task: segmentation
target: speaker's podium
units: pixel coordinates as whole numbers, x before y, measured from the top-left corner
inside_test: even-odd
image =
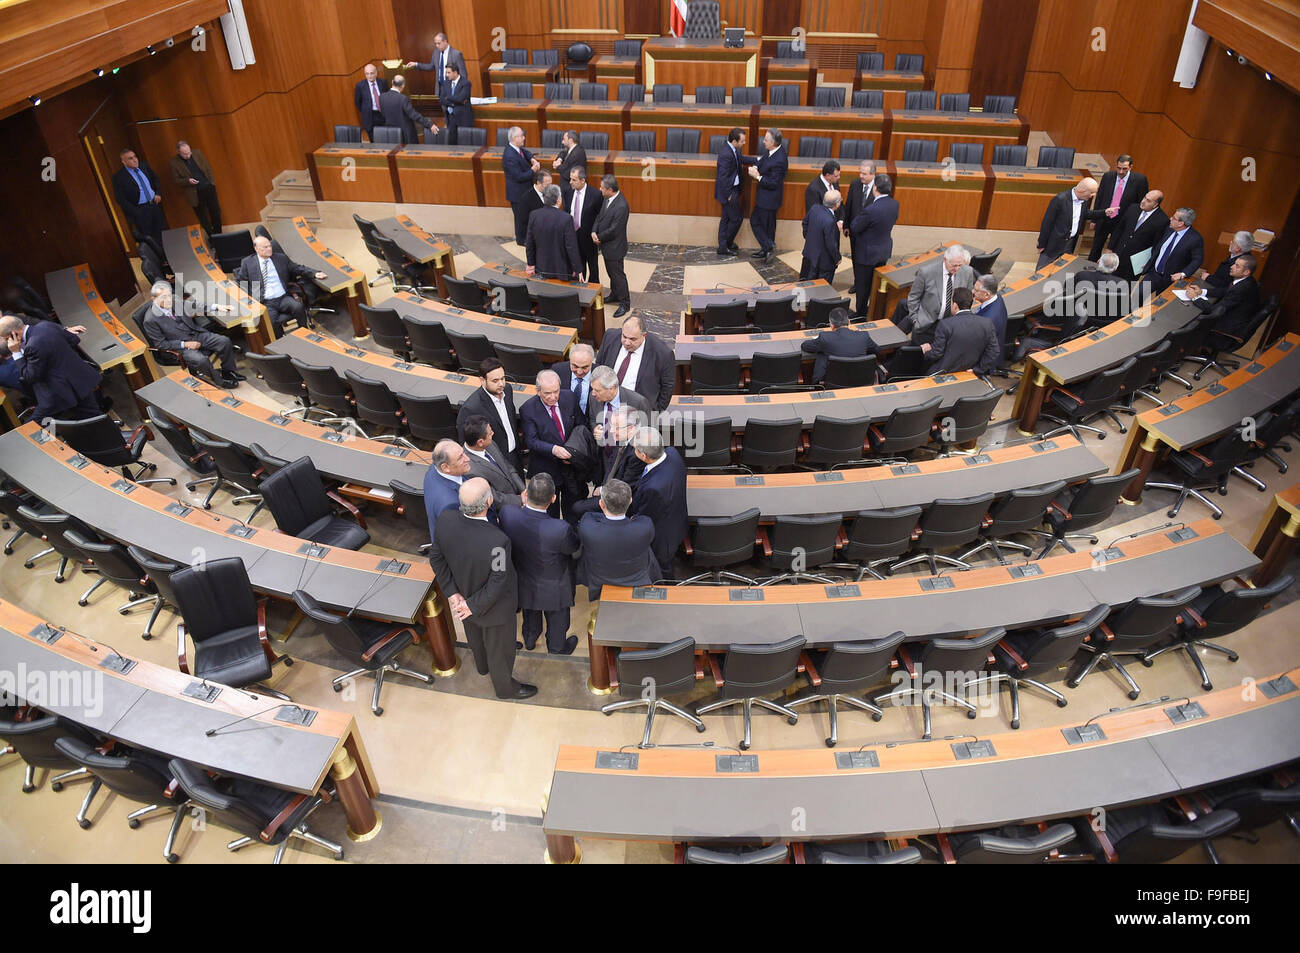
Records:
[[[722,37],[715,39],[689,39],[673,37],[658,37],[646,41],[643,47],[644,81],[648,92],[657,84],[682,84],[684,95],[694,95],[697,86],[723,86],[729,96],[732,87],[758,85],[760,41],[756,38],[746,38],[740,46],[726,46]]]

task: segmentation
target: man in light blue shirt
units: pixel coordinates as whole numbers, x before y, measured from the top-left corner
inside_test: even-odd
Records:
[[[277,335],[283,334],[283,325],[292,318],[302,327],[308,323],[305,304],[288,294],[288,286],[291,281],[304,282],[328,277],[324,272],[314,272],[290,260],[284,253],[273,253],[271,241],[263,236],[254,238],[255,254],[243,259],[232,278],[246,288],[249,294],[266,306]]]

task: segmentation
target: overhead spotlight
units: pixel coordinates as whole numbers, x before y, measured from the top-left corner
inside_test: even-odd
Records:
[[[1227,49],[1226,52],[1229,57],[1231,57],[1235,55],[1231,49]]]
[[[165,48],[172,48],[174,45],[174,38],[168,37],[165,41]]]
[[[40,96],[30,96],[29,99],[33,106],[39,106],[42,100]]]
[[[153,46],[149,44],[146,48],[149,55],[154,55],[156,52]]]
[[[99,77],[103,77],[105,73],[104,69],[98,68],[93,71],[93,75],[98,78]]]
[[[111,71],[111,75],[115,75],[120,71],[120,67],[114,67]]]
[[[1266,72],[1264,74],[1266,80],[1271,82],[1273,78],[1271,74],[1272,73]]]
[[[1244,55],[1237,55],[1237,61],[1239,65],[1247,65],[1249,61]]]

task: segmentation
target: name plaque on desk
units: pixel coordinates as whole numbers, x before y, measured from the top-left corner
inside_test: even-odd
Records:
[[[1165,714],[1174,725],[1183,724],[1206,717],[1206,713],[1203,707],[1196,701],[1189,702],[1164,709]]]
[[[836,471],[815,472],[814,481],[818,483],[837,482],[842,482],[844,479],[842,472]]]
[[[1212,396],[1217,396],[1220,394],[1227,392],[1228,388],[1220,383],[1216,382],[1209,385],[1205,390]]]
[[[278,426],[287,426],[291,420],[288,417],[280,414],[273,414],[267,418],[267,422],[271,423]]]
[[[365,358],[369,353],[364,349],[353,347],[348,347],[344,349],[344,353],[354,357]]]
[[[761,394],[759,395],[745,395],[744,402],[749,404],[758,403],[770,403],[770,395]]]
[[[649,600],[666,601],[666,589],[662,587],[634,587],[632,591],[632,598],[639,600]]]
[[[182,690],[182,695],[207,703],[211,703],[218,697],[222,690],[220,686],[209,684],[204,681],[195,680],[188,685]]]
[[[635,752],[598,751],[596,755],[595,764],[596,769],[613,770],[636,771],[639,766],[639,755]]]
[[[951,374],[940,374],[933,377],[934,383],[951,383],[957,379],[955,375]]]
[[[853,751],[851,752],[836,752],[835,761],[837,770],[846,770],[875,768],[879,767],[878,755],[873,751]]]
[[[899,389],[896,384],[886,384],[882,385],[876,385],[872,388],[875,393],[886,393],[897,392]]]
[[[757,342],[760,341],[771,341],[771,334],[763,333],[756,334],[750,335],[749,340]]]
[[[236,522],[226,529],[226,534],[243,539],[250,539],[257,533],[256,529],[241,523]]]
[[[1161,415],[1166,417],[1180,412],[1183,409],[1175,403],[1171,403],[1157,409],[1157,412]]]
[[[242,405],[243,401],[232,396],[222,398],[221,403],[232,408],[236,408]]]
[[[716,341],[716,337],[713,335],[700,335],[693,338],[694,341],[698,343],[711,343]]]
[[[410,567],[411,563],[390,558],[379,561],[377,568],[380,572],[386,573],[405,574]]]
[[[735,486],[761,486],[765,484],[765,478],[760,475],[750,475],[735,477]]]
[[[388,446],[383,451],[383,455],[399,458],[404,458],[408,456],[410,451],[406,448],[395,446]]]
[[[321,343],[325,341],[324,337],[318,334],[312,333],[304,334],[305,339],[314,343]]]
[[[1260,363],[1256,362],[1249,365],[1244,369],[1247,373],[1256,374],[1264,369],[1264,365]]]
[[[1297,685],[1286,675],[1282,675],[1274,679],[1258,684],[1266,698],[1274,698],[1297,691]]]
[[[1189,527],[1185,527],[1166,534],[1169,539],[1174,542],[1181,542],[1192,539],[1197,538],[1198,534],[1195,530]]]
[[[1106,740],[1106,736],[1100,725],[1091,724],[1061,729],[1062,735],[1070,746]]]
[[[913,474],[921,472],[919,465],[913,464],[908,464],[891,467],[891,473],[898,476]]]
[[[170,514],[180,517],[185,517],[191,512],[192,507],[177,502],[173,502],[168,504],[164,507],[164,511]]]
[[[498,316],[490,319],[490,323],[505,325],[510,323],[509,319],[502,316]]]
[[[274,720],[280,722],[296,726],[309,727],[315,719],[318,712],[295,705],[286,705],[275,715]]]
[[[703,404],[703,398],[699,396],[682,396],[675,399],[680,404]]]
[[[810,394],[812,400],[817,400],[832,399],[836,397],[836,393],[833,391],[815,391]]]
[[[183,385],[195,390],[202,386],[203,382],[199,379],[195,377],[189,377],[183,380]]]
[[[985,464],[993,462],[990,454],[980,453],[965,457],[965,465],[970,466]]]
[[[446,381],[458,383],[464,382],[467,379],[465,375],[456,373],[448,373],[444,376]]]
[[[1030,563],[1024,565],[1008,567],[1008,573],[1014,578],[1027,578],[1039,576],[1043,574],[1042,568],[1035,564]]]
[[[83,469],[89,464],[89,460],[84,456],[80,454],[76,454],[68,459],[66,463],[74,469],[79,470]]]
[[[716,755],[715,767],[717,773],[756,773],[759,769],[758,755]]]
[[[1107,336],[1106,332],[1099,330],[1088,335],[1088,339],[1092,341],[1097,341],[1105,339]]]
[[[51,626],[46,623],[42,622],[36,625],[28,634],[30,637],[34,638],[47,645],[53,644],[56,641],[63,635],[62,631]]]
[[[41,445],[47,443],[53,439],[52,435],[48,432],[42,429],[30,434],[31,438],[36,444]]]
[[[763,590],[755,588],[743,588],[739,589],[729,589],[729,595],[730,601],[737,602],[756,602],[765,600],[765,596]]]
[[[1284,353],[1290,350],[1293,345],[1291,341],[1284,340],[1279,342],[1275,345],[1275,349]]]
[[[110,648],[111,655],[107,656],[99,662],[99,667],[103,669],[121,674],[127,674],[137,665],[136,661],[122,656]]]
[[[330,548],[325,546],[309,542],[305,542],[297,549],[297,553],[315,559],[322,559],[330,552]]]
[[[928,591],[946,590],[955,588],[955,582],[949,577],[936,576],[923,578],[918,580],[921,589]]]
[[[954,755],[959,761],[996,756],[996,751],[992,742],[988,740],[976,740],[978,741],[953,743],[951,747]]]
[[[844,585],[834,585],[824,587],[825,594],[828,599],[861,597],[861,591],[860,586],[853,584],[846,584]]]
[[[414,364],[402,361],[397,361],[392,364],[392,368],[404,371],[409,371],[414,369]]]
[[[111,488],[128,496],[137,489],[138,485],[129,481],[124,479],[120,479],[111,484]]]
[[[1032,446],[1031,449],[1036,453],[1040,453],[1056,449],[1058,445],[1053,440],[1045,440]]]
[[[1091,556],[1095,562],[1106,562],[1124,558],[1124,554],[1122,550],[1117,547],[1109,547],[1105,549],[1092,551]]]

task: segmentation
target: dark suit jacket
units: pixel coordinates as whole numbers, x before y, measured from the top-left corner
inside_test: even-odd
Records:
[[[376,117],[380,115],[374,109],[367,81],[363,79],[355,84],[354,91],[354,103],[359,114],[361,126],[368,134],[372,132]],[[379,91],[382,105],[382,94],[389,89],[388,81],[382,78],[377,78],[376,85]]]
[[[523,156],[508,144],[503,150],[503,165],[507,201],[512,203],[528,198],[528,193],[535,193],[533,186],[533,172],[531,166],[533,154],[525,148],[521,150]]]
[[[686,489],[686,467],[679,452],[673,447],[665,447],[665,460],[653,469],[647,467],[640,475],[634,488],[630,511],[636,515],[649,517],[654,525],[655,531],[652,549],[663,573],[671,569],[676,552],[687,532],[688,520]]]
[[[672,396],[676,378],[676,367],[673,352],[652,333],[647,332],[645,340],[641,346],[645,349],[634,390],[644,397],[654,410],[661,411],[667,408]],[[612,367],[616,372],[623,353],[620,326],[607,330],[597,353],[596,364]]]
[[[853,253],[855,263],[875,267],[887,261],[892,254],[892,230],[898,218],[899,208],[897,200],[890,195],[879,197],[849,221],[850,231],[854,238]]]
[[[788,169],[787,147],[783,144],[776,151],[764,154],[756,163],[758,171],[762,177],[757,184],[755,200],[755,208],[760,209],[777,210],[782,203],[784,196],[784,183]]]
[[[552,452],[554,446],[563,444],[571,435],[575,426],[586,423],[579,413],[576,397],[569,391],[562,388],[559,393],[558,408],[564,430],[562,435],[557,432],[548,409],[537,396],[532,397],[521,406],[519,414],[523,428],[524,442],[530,452],[529,475],[544,472],[552,475],[556,480],[558,486],[563,486],[563,478],[572,471],[572,465],[558,459]]]
[[[1206,313],[1220,306],[1224,311],[1223,317],[1215,323],[1215,330],[1243,339],[1247,329],[1260,308],[1260,296],[1258,282],[1251,274],[1241,280],[1226,287],[1212,286],[1206,288],[1207,300],[1196,300],[1193,304]]]
[[[1001,360],[1001,354],[1005,354],[1007,344],[1006,339],[1006,327],[1008,313],[1003,299],[1000,294],[984,304],[976,314],[987,318],[993,323],[1000,349],[999,364]]]
[[[1169,219],[1166,213],[1159,207],[1153,210],[1139,229],[1137,223],[1142,211],[1139,205],[1132,205],[1118,216],[1109,243],[1109,248],[1121,257],[1117,274],[1126,279],[1133,280],[1136,276],[1132,270],[1131,261],[1132,256],[1152,247],[1157,237],[1167,229]]]
[[[604,486],[612,479],[619,479],[634,488],[644,469],[645,465],[637,456],[629,444],[619,446],[607,469],[602,453],[601,464],[600,485]]]
[[[479,415],[487,418],[492,425],[494,431],[493,442],[503,457],[512,459],[518,468],[521,447],[518,418],[511,385],[507,382],[503,395],[507,416],[516,437],[516,454],[511,458],[508,449],[508,438],[500,422],[500,417],[491,399],[481,386],[463,402],[457,416],[458,439],[464,443],[464,423],[470,416]]]
[[[621,191],[603,203],[592,230],[600,239],[600,250],[606,260],[620,261],[626,256],[628,244],[627,239],[627,227],[629,215],[629,207],[625,197]]]
[[[1190,275],[1201,267],[1204,257],[1204,245],[1202,237],[1193,227],[1184,228],[1184,233],[1170,252],[1163,264],[1159,262],[1161,251],[1167,239],[1175,233],[1168,227],[1158,236],[1153,246],[1151,258],[1143,275],[1159,276],[1159,280],[1153,279],[1154,283],[1160,286],[1155,289],[1158,293],[1170,283],[1168,279],[1171,275],[1179,273]],[[1156,271],[1157,263],[1161,264],[1160,272]]]
[[[472,93],[472,83],[465,75],[462,68],[462,73],[458,80],[454,92],[450,83],[445,78],[439,81],[439,95],[446,118],[446,125],[450,128],[472,127],[474,123],[473,111],[470,101]]]
[[[997,368],[1001,349],[993,323],[985,316],[969,311],[962,311],[938,322],[929,356],[930,364],[927,371],[932,374],[970,370],[978,374],[988,374]]]
[[[572,373],[570,361],[563,361],[551,365],[550,369],[556,372],[560,379],[562,388],[572,391]],[[594,399],[590,390],[590,371],[586,379],[587,383],[587,388],[588,409]],[[581,402],[581,393],[575,393],[575,397]]]
[[[837,221],[833,212],[824,206],[812,208],[808,214],[805,242],[801,256],[811,262],[815,271],[833,270],[839,263],[842,257],[839,250],[840,234]]]
[[[858,214],[875,201],[870,187],[864,187],[860,177],[858,177],[850,184],[847,199],[843,206],[843,228],[849,232],[851,241],[856,242],[856,238],[851,231],[851,223]]]
[[[742,167],[756,164],[756,158],[745,156],[725,141],[716,154],[717,163],[715,177],[715,199],[720,203],[726,204],[734,194],[738,194],[743,188],[746,177]],[[739,185],[733,186],[732,181],[739,177]]]
[[[1130,170],[1124,187],[1119,206],[1119,213],[1115,218],[1116,223],[1130,205],[1136,205],[1149,191],[1148,178],[1143,174]],[[1117,173],[1113,170],[1104,174],[1101,178],[1098,192],[1092,203],[1092,210],[1104,212],[1109,207]]]
[[[1104,211],[1090,211],[1086,202],[1081,206],[1078,233],[1071,234],[1073,193],[1073,189],[1067,189],[1053,197],[1050,201],[1044,216],[1037,241],[1037,247],[1042,248],[1047,256],[1054,258],[1066,253],[1072,253],[1087,221],[1104,218]]]
[[[587,155],[584,147],[576,144],[569,152],[562,155],[560,166],[554,172],[555,182],[560,185],[567,195],[569,191],[569,172],[576,167],[581,167],[587,170],[589,179],[588,186],[593,187],[599,180],[599,176],[595,176],[593,182],[593,170],[589,169]],[[599,197],[599,189],[597,188],[596,192]]]
[[[442,593],[448,597],[458,594],[464,597],[472,613],[467,622],[483,627],[514,624],[518,600],[518,580],[512,557],[512,546],[509,536],[485,520],[466,517],[456,509],[449,509],[437,516],[430,554],[430,560]],[[506,557],[503,561],[497,557],[503,549]]]
[[[430,527],[431,539],[434,532],[437,518],[446,509],[458,510],[458,497],[459,485],[443,476],[431,465],[427,470],[423,482],[425,508]]]
[[[572,224],[572,220],[562,209],[552,206],[537,209],[530,214],[527,228],[525,244],[527,262],[541,276],[568,278],[575,276],[583,269],[583,260]]]
[[[467,75],[466,65],[462,52],[448,45],[448,49],[440,53],[436,48],[431,52],[431,60],[427,63],[416,63],[415,68],[422,71],[435,71],[440,86],[444,75],[443,70],[446,65],[454,63],[458,67],[460,76],[463,80]]]
[[[231,276],[233,280],[245,288],[250,295],[260,301],[265,300],[260,256],[254,254],[244,258],[236,270]],[[314,271],[290,260],[286,254],[273,252],[269,258],[287,295],[291,282],[310,283],[314,281]]]
[[[467,478],[480,477],[487,480],[492,489],[495,504],[500,508],[517,507],[521,502],[521,496],[525,488],[524,480],[507,455],[500,453],[494,443],[487,451],[496,464],[484,460],[474,453],[467,450],[470,463],[470,472]]]
[[[403,142],[409,144],[418,142],[416,125],[431,128],[433,124],[431,120],[425,117],[414,108],[408,96],[394,89],[389,89],[380,96],[383,125],[396,127],[402,130]]]
[[[501,530],[511,539],[513,560],[518,577],[518,608],[529,610],[553,610],[571,607],[574,603],[574,557],[580,546],[577,532],[567,521],[521,506],[505,506],[500,513]]]
[[[170,316],[156,312],[152,303],[147,301],[136,313],[137,321],[150,346],[162,349],[181,350],[185,341],[198,340],[207,331],[194,316],[174,313]]]
[[[574,191],[569,189],[564,195],[564,207],[570,223],[570,230],[574,231],[579,251],[584,260],[594,257],[596,247],[591,238],[591,233],[603,204],[603,197],[599,189],[589,181],[584,192],[583,204],[580,213],[580,226],[575,232],[572,227],[572,211]]]
[[[134,176],[125,166],[121,166],[113,176],[112,181],[115,198],[129,219],[134,223],[136,220],[140,191],[138,183]],[[139,171],[144,174],[155,194],[161,194],[159,179],[147,162],[141,159],[139,163]]]
[[[1226,289],[1233,281],[1229,272],[1231,266],[1240,255],[1230,255],[1220,263],[1212,274],[1207,275],[1205,282],[1206,287],[1213,287],[1217,286]]]
[[[829,356],[846,357],[860,357],[876,353],[877,349],[869,334],[849,327],[843,327],[832,330],[822,331],[816,338],[806,339],[801,343],[801,351],[816,355],[812,379],[814,383],[820,383],[825,379]]]
[[[619,387],[619,403],[633,408],[646,415],[642,425],[648,425],[652,408],[648,400],[640,394],[625,387]],[[603,419],[606,403],[599,400],[591,393],[588,404],[587,421],[594,434],[596,425],[604,423]]]
[[[659,575],[659,568],[651,548],[656,526],[645,516],[629,516],[622,520],[609,520],[602,511],[584,513],[577,530],[582,547],[577,578],[588,585],[591,600],[599,599],[602,586],[606,584],[624,586],[644,586],[652,584]]]
[[[187,162],[178,153],[169,159],[169,170],[172,174],[173,182],[181,188],[187,200],[191,206],[196,206],[198,202],[198,186],[189,184],[189,180],[192,176]],[[191,158],[199,169],[209,185],[215,186],[214,176],[209,162],[200,150],[191,147]]]
[[[80,355],[78,336],[52,321],[40,321],[27,327],[22,346],[21,383],[35,395],[36,404],[32,419],[40,421],[59,412],[71,409],[94,391],[100,380],[100,371]]]

